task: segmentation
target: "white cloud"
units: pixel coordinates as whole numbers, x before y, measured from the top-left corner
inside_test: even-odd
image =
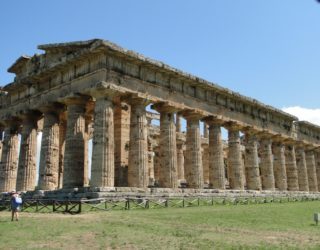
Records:
[[[298,117],[300,121],[307,121],[316,124],[320,126],[320,109],[311,109],[305,108],[298,106],[294,106],[296,107],[291,107],[283,108],[282,110],[293,115]]]

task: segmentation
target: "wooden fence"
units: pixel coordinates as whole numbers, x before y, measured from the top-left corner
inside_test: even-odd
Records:
[[[182,208],[204,206],[231,205],[265,204],[266,203],[276,203],[299,202],[320,200],[320,198],[307,196],[295,197],[275,197],[272,196],[268,197],[239,197],[235,198],[225,197],[172,197],[168,198],[158,197],[124,198],[109,198],[74,200],[58,200],[36,199],[30,199],[24,200],[21,210],[23,212],[38,212],[49,213],[56,212],[73,214],[77,214],[82,212],[99,211],[124,210],[143,209],[169,208]],[[10,210],[10,200],[0,200],[0,211],[6,210]]]

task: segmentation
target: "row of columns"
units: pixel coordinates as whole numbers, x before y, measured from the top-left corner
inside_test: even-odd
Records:
[[[240,127],[233,123],[227,123],[211,118],[204,118],[207,127],[204,136],[209,138],[209,144],[206,153],[208,157],[208,164],[203,159],[199,121],[205,117],[192,111],[181,111],[177,114],[177,108],[163,103],[158,103],[153,106],[160,114],[160,135],[159,143],[160,171],[158,171],[159,187],[174,188],[178,187],[178,180],[185,179],[189,188],[204,188],[204,175],[208,175],[210,188],[226,189],[226,182],[223,144],[221,133],[221,126],[227,127],[229,133],[228,144],[228,163],[227,175],[231,189],[242,190],[246,187],[251,190],[275,190],[273,189],[296,191],[318,191],[320,182],[320,156],[316,157],[313,150],[306,151],[303,146],[296,147],[292,144],[284,143],[278,138],[273,140],[270,136],[249,130],[245,130],[245,162],[243,163],[241,147]],[[70,98],[65,101],[67,109],[67,126],[62,126],[59,108],[42,108],[44,119],[39,175],[39,189],[52,190],[61,187],[68,188],[85,186],[88,182],[87,171],[87,129],[88,125],[85,117],[87,98]],[[0,191],[21,190],[33,190],[35,185],[36,165],[37,121],[39,114],[23,116],[21,135],[20,157],[18,162],[18,133],[19,127],[17,122],[11,121],[6,123],[0,167]],[[114,98],[117,93],[95,93],[93,148],[90,185],[97,187],[115,186],[114,135]],[[145,187],[149,186],[148,165],[148,138],[146,110],[149,101],[141,98],[131,97],[127,100],[131,107],[128,171],[128,187]],[[176,132],[181,130],[180,114],[187,120],[187,127],[185,147],[185,153],[182,143],[177,143]],[[62,186],[59,179],[63,167],[63,175]],[[203,169],[203,165],[208,165],[208,171]]]

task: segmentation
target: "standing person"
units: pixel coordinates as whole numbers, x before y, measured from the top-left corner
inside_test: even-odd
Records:
[[[22,199],[20,198],[18,193],[14,190],[11,193],[11,210],[12,216],[11,221],[13,221],[15,216],[16,221],[20,220],[19,219],[19,215],[20,207],[22,203]]]

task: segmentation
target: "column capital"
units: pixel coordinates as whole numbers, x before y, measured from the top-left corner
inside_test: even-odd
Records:
[[[134,106],[143,106],[145,107],[151,103],[152,101],[146,98],[144,98],[134,95],[130,95],[130,96],[125,98],[126,101],[129,105]]]
[[[260,140],[269,140],[273,141],[273,136],[270,134],[264,131],[260,132],[259,133],[258,131],[257,136]]]
[[[199,121],[204,117],[207,115],[202,112],[197,110],[185,110],[180,112],[179,112],[185,119],[190,121],[194,120],[198,120]]]
[[[224,121],[215,116],[208,116],[202,119],[202,120],[208,124],[210,126],[214,125],[218,126],[222,126],[224,123]]]
[[[242,129],[244,130],[243,131],[245,135],[250,136],[254,136],[258,137],[258,136],[260,132],[261,131],[259,131],[254,128],[250,127],[246,127]]]
[[[152,109],[154,109],[160,113],[164,112],[165,113],[174,113],[182,110],[182,107],[178,107],[177,105],[174,105],[168,102],[158,102],[160,103],[156,103],[152,105]]]
[[[226,125],[224,125],[228,130],[233,131],[237,131],[237,130],[239,131],[243,129],[243,127],[239,124],[235,123],[237,122],[230,121],[224,124]]]
[[[58,100],[67,106],[70,105],[74,105],[85,106],[86,104],[91,98],[90,96],[78,94],[75,94],[68,96]]]
[[[283,137],[279,134],[277,135],[272,136],[273,143],[274,142],[280,144],[285,144],[285,142],[286,138]]]

